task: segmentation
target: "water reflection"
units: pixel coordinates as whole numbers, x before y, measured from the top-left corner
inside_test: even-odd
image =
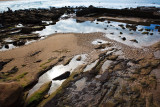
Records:
[[[125,44],[132,46],[138,47],[147,46],[151,45],[160,40],[160,34],[156,28],[156,26],[160,26],[156,24],[152,24],[149,26],[137,25],[133,25],[124,23],[111,21],[108,24],[108,21],[100,22],[96,21],[86,21],[81,23],[77,23],[76,20],[76,19],[71,18],[66,20],[61,20],[59,21],[54,25],[47,26],[44,30],[35,32],[35,33],[39,33],[40,36],[47,36],[56,32],[61,33],[88,33],[97,32],[101,32],[105,33],[105,36],[109,38]]]
[[[87,55],[86,54],[82,54],[82,55],[78,55],[73,58],[68,65],[64,66],[65,65],[58,65],[54,67],[50,70],[48,71],[40,77],[38,83],[29,91],[29,95],[27,96],[29,96],[39,89],[43,84],[47,82],[52,81],[52,84],[48,93],[49,93],[49,94],[53,92],[58,88],[62,85],[61,84],[66,80],[51,80],[56,77],[57,77],[62,74],[66,72],[66,71],[70,71],[71,74],[77,67],[86,63],[85,60],[87,59]],[[77,61],[78,56],[79,57],[81,56],[81,60],[79,61]]]

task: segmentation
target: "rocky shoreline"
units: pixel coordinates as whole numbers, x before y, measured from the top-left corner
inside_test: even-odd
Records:
[[[40,107],[50,107],[54,104],[56,107],[67,106],[73,106],[77,107],[86,106],[105,107],[103,106],[117,107],[121,106],[126,107],[130,106],[133,107],[136,105],[144,107],[148,107],[153,106],[157,107],[160,105],[159,98],[160,93],[157,91],[160,87],[159,80],[160,61],[159,52],[159,42],[151,46],[141,48],[131,47],[105,37],[103,33],[58,33],[52,35],[44,39],[25,46],[23,46],[27,40],[38,40],[41,38],[38,34],[34,34],[31,32],[43,30],[47,25],[53,25],[65,14],[75,14],[74,18],[81,23],[81,22],[91,20],[104,21],[108,19],[113,20],[117,20],[128,23],[128,21],[120,19],[126,19],[135,24],[139,23],[146,24],[160,24],[160,9],[152,7],[140,7],[132,9],[114,9],[98,8],[91,6],[87,7],[78,7],[74,8],[68,7],[59,8],[41,9],[17,10],[13,12],[10,8],[7,12],[0,13],[0,46],[4,45],[7,49],[11,43],[15,46],[21,46],[21,47],[6,51],[0,52],[0,106],[5,107],[13,106]],[[52,82],[45,83],[42,87],[29,97],[27,97],[29,90],[38,83],[38,79],[45,73],[54,67],[60,65],[67,66],[75,55],[80,55],[82,54],[86,54],[88,55],[85,63],[73,70],[74,72],[67,71],[63,74],[51,79]],[[60,81],[65,80],[57,90],[51,94],[48,94],[48,91],[54,81]],[[133,25],[126,25],[126,28],[133,31],[137,31],[137,27]],[[75,60],[82,61],[81,56]],[[4,41],[8,38],[12,39],[12,41]],[[85,71],[89,65],[93,65],[86,71]],[[160,28],[158,25],[157,29],[160,33]],[[132,42],[138,43],[137,39]],[[125,41],[126,37],[121,39]],[[96,45],[92,43],[96,41]],[[14,96],[15,100],[11,100]],[[140,18],[139,22],[136,21]],[[8,87],[12,87],[9,90]]]

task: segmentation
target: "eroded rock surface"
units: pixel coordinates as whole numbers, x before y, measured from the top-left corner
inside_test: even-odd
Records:
[[[0,83],[0,107],[18,107],[22,106],[24,102],[22,96],[23,98],[23,89],[19,84],[14,82],[9,82],[11,83]]]

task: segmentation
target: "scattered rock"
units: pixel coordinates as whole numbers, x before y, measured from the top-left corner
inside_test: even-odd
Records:
[[[120,32],[121,35],[124,33]]]
[[[150,33],[150,35],[153,35],[153,33]]]
[[[7,43],[5,46],[6,49],[9,49],[9,45]]]
[[[148,35],[150,33],[148,32],[142,32],[142,34],[143,34],[146,35],[144,34]]]
[[[129,41],[131,41],[137,43],[139,42],[135,39],[133,39]]]
[[[16,46],[21,46],[25,45],[25,40],[19,40],[21,41],[17,41],[13,42],[13,45]]]
[[[94,48],[97,49],[102,49],[106,48],[106,45],[104,44],[100,44],[102,45],[98,45],[98,46]]]
[[[127,39],[124,37],[122,37],[122,40],[125,41]]]

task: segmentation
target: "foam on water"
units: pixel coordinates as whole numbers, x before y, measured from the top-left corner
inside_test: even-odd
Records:
[[[19,0],[15,1],[0,1],[0,11],[8,10],[7,9],[7,7],[11,8],[13,10],[25,9],[34,8],[43,8],[56,7],[73,6],[87,6],[92,5],[98,7],[115,8],[125,8],[141,6],[151,6],[160,7],[160,1],[158,0],[25,0]]]

